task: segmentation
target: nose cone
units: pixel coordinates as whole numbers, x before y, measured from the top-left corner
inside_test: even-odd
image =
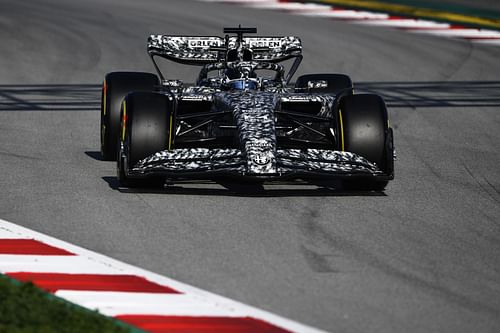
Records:
[[[227,106],[231,108],[238,128],[239,139],[242,151],[247,159],[247,172],[254,175],[277,174],[276,159],[276,153],[277,145],[276,140],[274,112],[277,106],[275,97],[273,93],[263,92],[246,93],[236,92],[223,94],[224,101]]]
[[[247,159],[247,172],[250,174],[273,174],[277,173],[276,164],[276,145],[269,139],[262,139],[254,138],[256,139],[251,139],[246,142],[245,148]]]

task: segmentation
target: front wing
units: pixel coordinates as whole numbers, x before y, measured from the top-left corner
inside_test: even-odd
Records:
[[[303,179],[320,177],[329,178],[358,177],[368,177],[383,180],[392,179],[392,175],[388,175],[379,169],[377,165],[356,154],[349,152],[315,149],[278,149],[272,161],[265,158],[249,158],[239,149],[186,148],[186,149],[165,150],[152,155],[140,161],[133,167],[127,171],[127,177],[136,178],[141,178],[155,175],[159,175],[174,179],[190,178],[201,179],[208,179],[218,176],[237,176],[251,179],[270,180],[276,180],[288,178],[299,178]],[[256,163],[264,167],[255,169]]]

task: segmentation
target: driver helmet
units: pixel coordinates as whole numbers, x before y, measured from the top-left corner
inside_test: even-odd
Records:
[[[234,90],[256,90],[258,87],[256,80],[242,78],[240,79],[231,80],[228,84],[229,89]]]
[[[240,54],[237,49],[232,49],[227,52],[226,59],[227,62],[236,62],[243,61],[245,62],[252,61],[253,55],[251,49],[243,49]],[[231,80],[237,79],[245,77],[243,72],[235,68],[228,68],[225,72],[226,76]],[[256,78],[256,72],[250,71],[246,77]]]

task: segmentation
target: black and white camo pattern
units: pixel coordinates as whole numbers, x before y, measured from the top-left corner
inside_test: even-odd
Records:
[[[314,149],[278,149],[274,157],[276,167],[274,172],[255,173],[248,170],[248,161],[244,153],[238,149],[222,149],[192,148],[190,149],[177,149],[170,151],[166,150],[157,153],[139,162],[133,169],[129,170],[129,174],[147,174],[153,172],[162,172],[167,174],[178,175],[204,172],[208,173],[221,171],[246,176],[266,176],[272,178],[285,177],[290,174],[300,172],[304,174],[310,173],[335,174],[353,174],[382,175],[383,173],[375,164],[358,155],[348,152]]]
[[[225,172],[245,176],[262,176],[272,178],[282,177],[293,173],[350,174],[367,174],[375,176],[384,174],[377,165],[354,153],[319,149],[278,149],[275,132],[275,120],[274,113],[280,102],[307,101],[317,101],[322,102],[326,113],[330,112],[334,101],[334,97],[308,94],[300,95],[285,94],[281,96],[271,92],[247,91],[215,92],[211,98],[215,101],[220,109],[231,110],[239,131],[240,149],[231,149],[187,148],[161,151],[142,160],[128,172],[132,174],[146,174],[150,172],[162,172],[166,174],[177,175],[204,172]],[[191,98],[202,98],[203,94],[198,94],[195,89]],[[189,94],[182,97],[188,98]]]
[[[213,48],[219,48],[225,45],[224,38],[213,36],[171,36],[158,34],[160,35],[151,35],[148,39],[148,53],[168,57],[174,60],[187,61],[191,61],[201,63],[210,63],[220,61],[219,56],[219,52]],[[254,49],[254,61],[275,61],[296,55],[300,55],[302,50],[301,42],[299,38],[294,36],[286,36],[284,37],[244,37],[242,43],[241,47]],[[237,37],[229,37],[229,49],[237,48]]]
[[[330,95],[302,93],[285,93],[280,96],[280,102],[291,102],[289,103],[298,102],[318,102],[322,104],[322,107],[317,116],[329,117],[333,117],[334,105],[336,101],[336,95]]]
[[[219,149],[197,148],[192,148],[188,149],[182,149],[166,150],[158,152],[149,157],[140,161],[133,169],[128,172],[132,174],[141,174],[158,171],[174,173],[205,172],[223,170],[229,172],[245,173],[246,169],[245,164],[245,160],[242,156],[242,151],[238,149]]]
[[[239,130],[239,136],[241,147],[247,159],[247,171],[251,174],[269,174],[276,173],[276,152],[277,146],[276,141],[274,112],[277,106],[277,99],[275,93],[252,91],[236,91],[218,94],[217,98],[222,102],[224,108],[232,110],[235,121]]]
[[[207,108],[203,112],[223,112],[222,116],[228,118],[231,112],[235,124],[226,125],[227,119],[222,120],[223,125],[211,124],[217,131],[196,128],[195,139],[199,136],[220,136],[233,135],[236,126],[240,148],[181,148],[161,151],[145,158],[124,172],[129,176],[144,176],[154,172],[174,179],[194,175],[208,175],[216,173],[230,174],[270,180],[288,176],[305,178],[309,175],[346,175],[387,176],[377,165],[354,153],[322,149],[285,149],[278,147],[277,138],[285,137],[321,145],[333,142],[323,134],[329,132],[335,136],[333,125],[338,98],[332,94],[310,93],[309,88],[322,88],[326,83],[320,80],[312,82],[308,88],[302,89],[287,88],[284,68],[278,62],[295,57],[301,58],[302,47],[300,39],[294,36],[276,37],[244,37],[240,44],[237,37],[229,37],[227,46],[225,38],[214,36],[183,36],[151,35],[148,39],[148,51],[151,56],[157,55],[178,62],[203,66],[195,86],[185,86],[180,80],[162,80],[163,92],[178,101],[195,102],[211,102],[211,109]],[[314,117],[295,118],[298,114],[292,114],[293,110],[301,110],[301,104],[294,109],[288,103],[319,103],[321,108],[314,112]],[[252,51],[252,61],[225,61],[227,49],[237,50],[241,60],[245,48]],[[256,77],[255,71],[260,69],[274,71],[277,75],[273,78]],[[190,127],[188,120],[179,117],[176,132],[181,137],[183,123]],[[125,143],[121,142],[121,152],[123,160],[127,160]],[[218,70],[218,75],[214,77],[207,73]],[[229,70],[241,75],[228,75]],[[325,137],[317,139],[318,135]]]
[[[148,44],[147,48],[149,53],[164,56],[171,58],[180,60],[207,63],[213,62],[218,60],[218,51],[209,49],[212,47],[219,47],[224,44],[224,40],[219,37],[199,37],[177,36],[151,35],[148,39]]]
[[[279,167],[279,171],[283,173],[300,170],[312,172],[357,173],[384,174],[375,164],[370,162],[366,159],[360,156],[350,152],[314,149],[281,149],[277,151],[277,158]]]
[[[254,71],[263,70],[273,71],[276,73],[274,78],[264,78],[262,77],[254,80],[258,82],[259,90],[262,90],[275,92],[280,88],[285,88],[284,74],[285,70],[283,65],[275,63],[250,61],[237,61],[233,62],[216,62],[204,65],[200,72],[197,84],[203,87],[212,88],[219,91],[228,86],[230,79],[225,75],[208,78],[207,75],[210,71],[219,71],[227,69],[233,69],[240,74],[240,78],[249,78]]]
[[[271,80],[271,84],[267,85],[260,81],[260,90],[227,90],[224,83],[227,78],[217,77],[213,84],[206,86],[183,87],[181,82],[165,80],[165,84],[176,96],[177,100],[194,101],[211,101],[215,110],[232,112],[238,132],[240,145],[240,149],[202,148],[185,148],[161,151],[144,159],[128,170],[128,175],[143,175],[153,172],[182,177],[183,174],[221,172],[249,176],[276,178],[296,173],[333,174],[352,174],[383,175],[382,171],[374,164],[354,153],[319,149],[278,149],[276,135],[276,111],[281,109],[282,103],[297,103],[319,102],[322,106],[317,115],[327,118],[332,117],[336,100],[335,95],[325,95],[306,92],[302,93],[286,88],[282,80]],[[174,60],[193,61],[205,65],[202,71],[218,70],[234,66],[241,70],[243,79],[249,80],[249,73],[256,69],[266,69],[273,70],[281,74],[281,79],[284,71],[281,65],[264,61],[284,59],[292,55],[300,55],[301,49],[300,39],[296,37],[245,37],[241,46],[255,50],[252,62],[225,63],[220,61],[219,51],[212,48],[224,46],[224,39],[219,37],[198,37],[151,35],[148,41],[148,52],[168,57]],[[236,37],[230,37],[229,48],[236,47]],[[307,130],[299,126],[296,133]]]
[[[220,89],[216,89],[209,87],[186,87],[188,88],[184,88],[182,94],[178,96],[178,98],[187,101],[213,101],[213,94],[218,91],[220,91]]]
[[[243,47],[249,48],[254,50],[254,61],[272,61],[285,58],[292,55],[300,55],[302,50],[302,46],[300,38],[293,36],[287,36],[283,37],[247,37],[243,38]],[[257,51],[258,48],[270,48],[265,51]],[[230,49],[231,47],[231,38],[230,40]],[[237,42],[234,37],[234,42]]]

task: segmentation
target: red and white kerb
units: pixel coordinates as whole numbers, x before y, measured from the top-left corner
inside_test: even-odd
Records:
[[[494,30],[470,28],[454,24],[438,22],[430,20],[409,18],[401,17],[384,13],[346,9],[324,4],[295,2],[292,0],[200,0],[198,1],[211,2],[230,3],[254,8],[283,11],[291,14],[322,18],[327,18],[346,21],[352,23],[373,26],[382,26],[394,28],[414,33],[425,34],[443,37],[462,39],[477,43],[500,45],[500,32]]]
[[[19,281],[30,281],[40,288],[76,304],[115,318],[148,332],[157,333],[217,332],[234,333],[262,332],[267,333],[302,332],[323,332],[316,329],[259,309],[228,299],[163,276],[130,265],[0,219],[0,272]]]

